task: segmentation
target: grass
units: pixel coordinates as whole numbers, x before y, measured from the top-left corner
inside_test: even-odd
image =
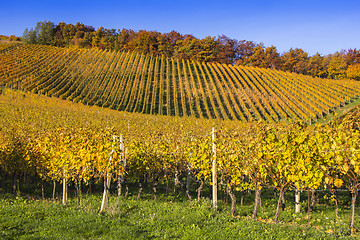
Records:
[[[340,195],[340,202],[343,207],[340,210],[338,219],[335,215],[333,205],[328,197],[330,194],[320,193],[320,203],[309,219],[306,210],[307,203],[305,193],[302,196],[302,212],[294,215],[293,192],[289,191],[286,196],[287,206],[280,216],[280,223],[275,225],[272,221],[274,215],[277,199],[273,197],[273,190],[263,192],[262,204],[256,221],[250,218],[253,208],[253,195],[246,195],[244,206],[237,205],[237,217],[230,216],[230,205],[220,201],[218,210],[214,211],[211,207],[211,202],[209,198],[203,198],[199,201],[187,201],[183,193],[177,194],[172,194],[159,193],[158,201],[154,202],[149,188],[144,192],[141,200],[136,200],[136,190],[133,186],[132,194],[128,198],[111,196],[108,212],[100,213],[101,193],[91,194],[83,194],[81,204],[77,205],[77,200],[73,195],[66,206],[61,205],[60,198],[54,201],[41,200],[33,196],[25,195],[13,195],[0,190],[0,239],[351,239],[355,235],[350,235],[349,224],[350,219],[349,194],[345,193]],[[204,193],[209,197],[209,189]]]
[[[357,98],[352,100],[344,106],[340,108],[333,110],[333,112],[327,115],[323,118],[318,119],[317,121],[312,124],[318,123],[323,124],[324,124],[328,123],[334,119],[336,119],[343,116],[344,115],[359,105],[360,105],[360,98]]]

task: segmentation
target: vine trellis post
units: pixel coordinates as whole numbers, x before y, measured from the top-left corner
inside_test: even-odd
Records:
[[[107,172],[104,181],[104,190],[103,197],[101,205],[100,212],[101,212],[105,211],[108,207],[109,189],[110,189],[111,179],[111,173],[109,172]],[[115,151],[114,149],[116,142],[116,137],[118,137],[114,135],[113,138],[113,143],[109,159],[109,163],[110,167],[112,163],[112,156]]]
[[[300,213],[301,206],[300,203],[300,191],[297,189],[295,189],[295,213]]]
[[[213,126],[212,131],[212,192],[213,208],[216,209],[217,209],[217,173],[216,158],[216,154],[215,133],[215,129]]]
[[[117,185],[118,192],[118,196],[122,195],[121,194],[121,189],[123,181],[124,183],[125,173],[126,164],[125,151],[124,144],[123,135],[120,135],[119,144],[120,153],[119,160],[120,166],[124,167],[123,168],[123,172],[122,173],[117,175],[117,181],[118,187]]]

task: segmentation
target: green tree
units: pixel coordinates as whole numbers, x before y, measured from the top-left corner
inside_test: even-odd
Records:
[[[22,37],[22,41],[29,44],[33,44],[37,43],[37,38],[36,33],[33,28],[30,29],[26,28],[24,32]]]
[[[41,22],[38,22],[35,28],[35,30],[37,38],[37,43],[45,45],[52,45],[55,32],[55,25],[53,22],[49,21],[45,21]]]

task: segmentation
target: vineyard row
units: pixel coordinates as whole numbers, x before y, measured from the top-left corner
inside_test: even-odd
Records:
[[[127,52],[90,50],[80,49],[66,49],[47,46],[21,44],[17,46],[9,45],[7,50],[5,44],[1,44],[0,59],[0,85],[21,89],[76,102],[124,111],[159,115],[180,116],[193,116],[199,118],[240,120],[245,122],[261,120],[268,122],[277,122],[288,119],[299,120],[307,122],[321,118],[335,109],[346,104],[359,96],[360,83],[353,81],[340,81],[320,79],[316,79],[306,76],[266,69],[189,61],[182,61]]]

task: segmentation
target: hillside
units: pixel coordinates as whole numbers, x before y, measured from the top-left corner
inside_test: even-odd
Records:
[[[323,117],[359,97],[360,83],[355,81],[317,79],[306,76],[273,70],[212,63],[203,63],[191,61],[179,61],[162,57],[157,57],[127,52],[90,50],[80,49],[68,49],[39,45],[28,45],[0,44],[0,85],[69,100],[76,102],[124,111],[159,115],[182,116],[193,116],[199,118],[222,119],[235,119],[243,121],[262,120],[269,122],[275,122],[291,119],[309,122]]]

